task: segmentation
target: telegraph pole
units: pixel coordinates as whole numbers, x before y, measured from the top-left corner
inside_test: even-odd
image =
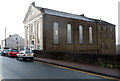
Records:
[[[5,28],[5,48],[6,46],[6,26]]]

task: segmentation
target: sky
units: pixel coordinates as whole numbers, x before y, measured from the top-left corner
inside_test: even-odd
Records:
[[[119,0],[1,0],[0,3],[0,35],[0,45],[1,43],[1,39],[2,41],[5,37],[5,26],[6,28],[7,33],[6,37],[9,37],[7,36],[17,34],[24,38],[24,26],[23,21],[30,5],[33,2],[35,2],[35,5],[40,7],[52,9],[54,10],[66,12],[80,15],[83,14],[87,17],[92,18],[105,20],[106,21],[116,25],[116,38],[117,38],[116,42],[118,43],[118,4]],[[119,38],[119,42],[120,44],[120,40]]]

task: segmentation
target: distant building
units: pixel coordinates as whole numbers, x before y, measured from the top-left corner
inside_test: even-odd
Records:
[[[16,49],[23,50],[24,48],[24,39],[20,36],[17,34],[13,34],[15,35],[9,35],[8,39],[7,37],[6,40],[6,47],[9,47],[11,49]],[[2,46],[3,49],[5,46],[5,40],[2,40],[2,44],[1,42]]]
[[[1,40],[1,48],[2,50],[5,46],[5,40]]]
[[[43,8],[35,6],[35,5],[34,1],[30,6],[23,22],[24,23],[25,35],[25,49],[29,49],[28,48],[36,50],[56,51],[68,51],[90,53],[102,53],[100,54],[109,53],[115,53],[116,49],[115,30],[115,25],[102,20],[94,19],[86,17],[84,15],[77,15],[64,12],[62,12],[45,8]]]
[[[116,54],[120,54],[120,44],[117,44],[116,47]]]

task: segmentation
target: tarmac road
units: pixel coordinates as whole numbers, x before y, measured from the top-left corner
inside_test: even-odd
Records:
[[[91,79],[92,81],[95,80],[101,80],[103,81],[105,79],[105,81],[112,81],[114,80],[107,79],[92,75],[91,75],[84,73],[79,72],[70,70],[69,69],[65,69],[63,66],[63,68],[54,66],[55,65],[51,65],[39,62],[33,61],[35,62],[25,61],[19,61],[15,59],[17,58],[12,58],[0,56],[0,60],[1,58],[0,63],[1,63],[0,65],[3,67],[0,67],[0,69],[2,69],[1,75],[3,78],[4,79],[79,79],[77,80],[81,79],[85,79],[88,80],[86,79],[90,80]]]

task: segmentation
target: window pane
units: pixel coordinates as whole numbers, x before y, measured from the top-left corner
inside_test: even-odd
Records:
[[[110,37],[112,40],[113,38],[113,34],[111,32]]]
[[[107,26],[104,26],[104,30],[107,31]]]
[[[82,44],[83,44],[83,28],[80,24],[79,29],[79,43]]]
[[[101,26],[99,24],[98,28],[99,32],[101,30]]]
[[[102,33],[98,33],[98,36],[101,40],[102,36]]]
[[[71,36],[71,24],[68,24],[67,27],[67,43],[70,44],[72,43]]]
[[[89,30],[89,44],[93,44],[92,35],[92,27],[90,25]]]
[[[107,37],[107,33],[105,33],[104,36],[105,40]]]
[[[111,31],[113,31],[113,27],[111,25],[110,30]]]
[[[54,39],[54,44],[58,44],[58,23],[56,22],[55,21],[53,25],[53,29],[54,37],[53,35]]]

